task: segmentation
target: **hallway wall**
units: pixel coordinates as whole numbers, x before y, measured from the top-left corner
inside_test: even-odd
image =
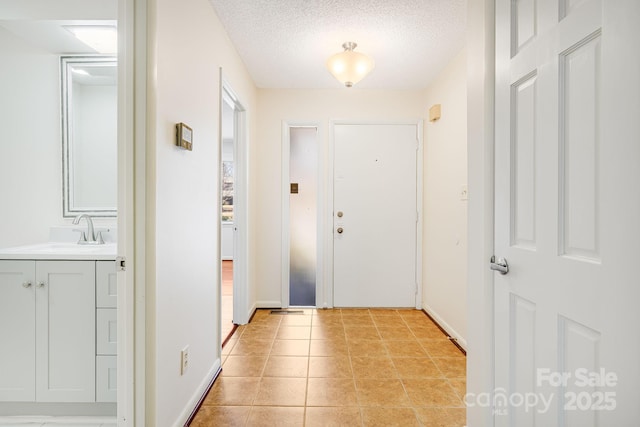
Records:
[[[146,364],[147,380],[147,425],[164,426],[182,425],[219,365],[219,280],[217,273],[219,255],[217,245],[220,216],[218,194],[220,171],[219,165],[220,67],[249,112],[254,112],[256,90],[251,79],[210,4],[207,0],[149,0],[149,29],[147,171],[147,240],[146,245],[147,267],[147,313],[146,326],[148,347]],[[176,147],[175,123],[183,122],[193,128],[193,152]],[[180,351],[189,345],[189,368],[185,375],[180,375]],[[249,122],[249,140],[254,133],[254,126]]]
[[[426,91],[425,103],[428,108],[435,104],[441,104],[441,118],[434,122],[425,121],[425,149],[424,154],[425,174],[424,203],[423,306],[442,326],[464,346],[466,345],[467,277],[467,200],[462,200],[462,187],[467,184],[467,114],[466,51],[462,50],[429,86]]]

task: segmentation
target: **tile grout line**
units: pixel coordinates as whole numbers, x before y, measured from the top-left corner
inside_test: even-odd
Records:
[[[245,420],[245,426],[248,427],[249,425],[249,420],[253,412],[255,406],[255,402],[261,387],[263,383],[263,377],[266,366],[268,362],[279,327],[279,323],[277,329],[276,327],[276,332],[271,339],[271,346],[269,347],[269,351],[265,360],[264,365],[260,374],[258,382],[258,389],[252,399],[247,416]],[[258,338],[253,338],[256,339]]]
[[[306,419],[308,403],[309,395],[309,380],[311,356],[310,354],[312,334],[313,328],[314,318],[313,320],[314,315],[312,311],[311,320],[309,334],[309,345],[307,351],[307,370],[305,390],[305,398],[303,412],[303,427],[306,426],[307,418]]]
[[[349,344],[344,321],[344,317],[341,312],[342,325],[345,332],[345,341],[347,345],[347,351],[349,362],[352,372],[352,380],[356,397],[356,401],[358,405],[358,409],[360,414],[360,426],[364,427],[364,416],[363,409],[362,405],[360,401],[360,393],[359,395],[356,379],[355,372],[353,368],[353,364],[352,359],[353,356]]]
[[[389,321],[376,322],[376,317],[373,316],[371,310],[365,309],[378,335],[378,338],[383,345],[385,357],[390,361],[397,379],[399,379],[408,400],[408,407],[410,407],[419,425],[424,425],[418,413],[418,408],[423,408],[414,405],[410,398],[404,383],[397,370],[397,360],[394,360],[391,354],[390,346],[394,344],[394,339],[388,340],[383,339],[380,328],[390,326]],[[363,426],[365,422],[364,415],[364,407],[361,401],[357,386],[357,377],[354,369],[353,358],[357,356],[353,351],[352,347],[348,345],[350,341],[347,336],[347,326],[358,327],[369,326],[361,323],[357,319],[355,324],[349,322],[349,315],[346,316],[340,311],[340,320],[344,336],[347,354],[349,358],[348,363],[351,370],[352,383],[356,392],[356,399],[360,416],[360,425]],[[428,341],[427,337],[420,340],[407,321],[404,316],[399,316],[401,325],[408,327],[414,342],[418,344],[418,348],[425,352],[425,356],[421,356],[435,364],[436,370],[442,375],[442,379],[446,380],[447,387],[460,401],[460,396],[456,388],[454,388],[452,381],[462,379],[462,377],[448,377],[440,367],[435,362],[434,357],[423,342]],[[306,351],[306,356],[307,364],[306,369],[305,396],[302,415],[303,417],[303,425],[307,425],[310,379],[311,346],[313,342],[311,335],[314,326],[322,327],[318,317],[312,310],[310,320],[308,345]],[[275,343],[282,326],[306,326],[304,325],[291,325],[284,323],[281,318],[278,323],[274,334],[270,340],[269,346],[266,352],[267,356],[259,376],[258,384],[262,384],[270,358],[274,356],[273,352]],[[251,405],[245,419],[245,425],[249,425],[249,421],[253,413],[258,393],[252,398]],[[327,342],[334,343],[337,337],[333,334],[325,336],[319,336],[320,339],[328,338]],[[434,409],[451,409],[462,408],[458,406],[444,406],[440,407],[434,407]],[[331,357],[336,355],[332,353],[327,353],[324,350],[320,356]],[[239,336],[227,355],[230,356],[233,349],[238,344]],[[455,359],[444,354],[440,359]],[[283,407],[283,405],[275,405],[264,405],[267,407]],[[347,408],[337,405],[330,405],[339,408]],[[360,357],[373,357],[367,353],[366,355]],[[250,339],[260,339],[258,335]],[[368,338],[355,338],[353,339],[366,339]],[[333,322],[327,322],[330,326]],[[395,359],[401,359],[401,356]],[[412,357],[408,355],[405,357]]]

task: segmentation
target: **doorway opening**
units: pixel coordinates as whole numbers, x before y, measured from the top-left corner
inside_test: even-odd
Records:
[[[222,143],[221,210],[221,261],[222,277],[221,286],[222,290],[221,299],[221,336],[223,341],[231,334],[234,328],[233,317],[233,269],[235,232],[234,231],[234,176],[235,128],[234,124],[235,118],[233,102],[225,95],[222,105],[222,124],[221,128],[222,138]]]
[[[319,167],[321,156],[321,149],[318,139],[318,125],[299,125],[285,124],[283,131],[283,183],[286,187],[283,191],[283,261],[282,306],[316,307],[318,302],[317,292],[321,262],[320,239],[321,209]]]
[[[220,249],[219,254],[221,291],[220,296],[220,342],[224,343],[235,330],[235,325],[247,324],[249,318],[247,272],[248,259],[247,240],[247,193],[247,162],[246,111],[231,87],[224,79],[221,72],[220,155]]]

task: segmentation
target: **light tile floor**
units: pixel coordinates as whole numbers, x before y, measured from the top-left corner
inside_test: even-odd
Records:
[[[414,310],[366,309],[334,309],[330,310],[305,310],[303,315],[276,315],[267,310],[259,310],[249,325],[239,327],[223,350],[223,370],[205,399],[191,426],[427,426],[457,427],[465,425],[465,411],[462,399],[466,388],[466,358],[443,334],[423,312]]]

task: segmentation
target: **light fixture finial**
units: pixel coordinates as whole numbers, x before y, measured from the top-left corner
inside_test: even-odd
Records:
[[[353,42],[346,42],[341,46],[343,47],[345,51],[352,51],[357,47],[357,43]]]

